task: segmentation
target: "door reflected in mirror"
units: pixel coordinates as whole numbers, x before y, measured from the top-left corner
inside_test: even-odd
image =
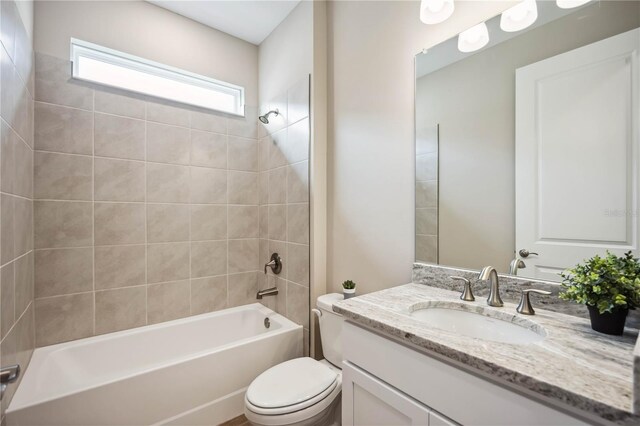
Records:
[[[606,250],[620,255],[630,249],[639,255],[640,227],[638,221],[640,134],[640,73],[638,53],[640,46],[640,2],[630,1],[591,2],[573,9],[561,9],[556,2],[539,1],[537,21],[522,31],[506,32],[500,28],[500,15],[486,21],[489,43],[472,52],[460,52],[458,36],[416,56],[416,114],[415,245],[416,261],[476,269],[492,264],[499,272],[560,282],[559,272]]]

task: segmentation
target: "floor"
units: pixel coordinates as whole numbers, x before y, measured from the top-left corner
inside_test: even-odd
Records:
[[[235,418],[221,424],[220,426],[250,426],[250,424],[246,417],[242,415]]]

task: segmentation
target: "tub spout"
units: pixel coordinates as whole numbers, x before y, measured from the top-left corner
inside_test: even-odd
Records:
[[[279,293],[277,287],[274,287],[266,289],[262,290],[258,290],[256,298],[258,299],[262,299],[264,295],[265,296],[275,296]]]

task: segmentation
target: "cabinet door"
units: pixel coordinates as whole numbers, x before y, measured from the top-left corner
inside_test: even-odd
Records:
[[[348,363],[343,363],[342,404],[343,425],[347,426],[358,425],[368,426],[409,425],[429,425],[429,418],[430,410],[383,382]]]

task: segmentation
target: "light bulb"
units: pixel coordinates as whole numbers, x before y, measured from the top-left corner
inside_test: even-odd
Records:
[[[502,13],[500,21],[500,27],[503,31],[510,32],[514,32],[522,30],[528,27],[534,23],[538,16],[536,1],[534,0],[524,0]]]
[[[455,9],[454,0],[422,0],[420,8],[420,18],[423,23],[428,24],[435,24],[443,22],[451,16]]]
[[[488,44],[489,40],[488,28],[484,22],[483,22],[459,34],[458,39],[458,49],[462,52],[472,52],[480,49]]]
[[[558,7],[564,9],[569,9],[581,6],[589,2],[591,0],[557,0],[557,3],[556,1]]]

